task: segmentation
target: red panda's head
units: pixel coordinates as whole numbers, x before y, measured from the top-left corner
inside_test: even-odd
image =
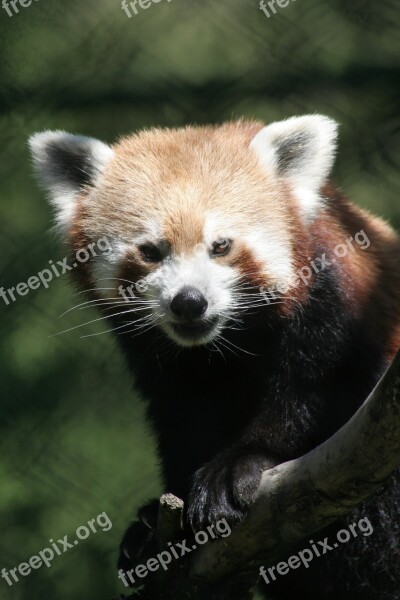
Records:
[[[237,321],[245,310],[263,305],[260,287],[284,290],[292,298],[291,288],[300,250],[306,254],[309,225],[315,218],[323,203],[320,191],[328,176],[333,162],[336,136],[336,124],[326,117],[317,115],[293,118],[264,127],[260,123],[248,122],[231,123],[217,127],[190,127],[174,130],[152,130],[129,136],[111,147],[95,139],[55,131],[33,135],[30,144],[37,171],[55,206],[59,225],[74,252],[105,236],[110,244],[110,252],[81,267],[80,280],[88,288],[95,288],[98,298],[113,298],[119,307],[128,299],[127,316],[138,328],[150,323],[160,327],[178,344],[186,346],[204,344],[211,341],[230,323]]]

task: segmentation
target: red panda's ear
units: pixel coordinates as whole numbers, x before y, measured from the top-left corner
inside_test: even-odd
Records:
[[[111,159],[114,154],[112,148],[98,140],[88,137],[74,135],[61,131],[46,131],[32,135],[29,140],[29,144],[33,159],[35,169],[42,185],[49,194],[51,200],[57,211],[57,219],[60,224],[67,225],[70,219],[74,207],[76,195],[86,186],[95,186],[106,165]]]
[[[263,128],[253,139],[250,145],[251,149],[256,153],[261,163],[267,172],[289,181],[294,189],[304,212],[307,217],[313,217],[322,203],[319,193],[321,187],[329,176],[335,157],[337,133],[337,123],[328,117],[320,115],[307,115],[300,117],[294,117],[284,121],[273,123]]]

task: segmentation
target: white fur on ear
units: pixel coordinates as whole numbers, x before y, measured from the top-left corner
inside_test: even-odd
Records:
[[[321,187],[328,177],[334,162],[337,134],[337,122],[323,115],[306,115],[299,117],[294,117],[284,121],[273,123],[263,128],[252,140],[250,147],[257,155],[261,163],[267,172],[287,180],[292,186],[307,218],[312,218],[322,203],[319,193]]]
[[[63,131],[46,131],[32,135],[29,140],[29,144],[35,166],[39,179],[57,210],[57,220],[62,225],[66,225],[70,221],[74,207],[76,194],[80,192],[85,186],[95,186],[106,165],[111,159],[114,153],[111,147],[96,139],[88,137],[70,134]]]

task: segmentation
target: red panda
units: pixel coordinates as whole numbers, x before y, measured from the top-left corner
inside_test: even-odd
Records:
[[[29,141],[35,166],[55,208],[61,233],[74,253],[106,235],[112,252],[74,269],[77,283],[114,327],[139,389],[146,398],[148,415],[155,432],[166,490],[185,499],[185,519],[196,531],[222,518],[235,525],[245,516],[259,483],[262,470],[305,453],[329,437],[351,417],[370,392],[400,344],[400,239],[388,225],[348,202],[329,180],[336,150],[337,124],[328,117],[308,114],[268,125],[256,122],[239,121],[216,126],[150,130],[131,135],[110,146],[94,139],[58,131],[35,134]],[[357,573],[352,575],[347,555],[334,567],[319,568],[320,574],[294,573],[274,588],[278,599],[300,591],[326,598],[394,598],[399,586],[398,538],[385,534],[391,519],[381,519],[382,536],[392,554],[386,565],[375,560],[382,548],[353,546],[360,553]],[[139,522],[130,527],[122,543],[121,565],[129,565],[139,554],[147,526]],[[372,510],[373,515],[387,514],[399,503],[396,483]]]

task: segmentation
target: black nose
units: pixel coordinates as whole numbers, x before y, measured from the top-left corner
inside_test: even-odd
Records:
[[[173,314],[179,317],[187,319],[195,319],[201,317],[205,312],[207,310],[208,302],[199,290],[193,287],[188,286],[181,289],[171,302],[170,307]]]

